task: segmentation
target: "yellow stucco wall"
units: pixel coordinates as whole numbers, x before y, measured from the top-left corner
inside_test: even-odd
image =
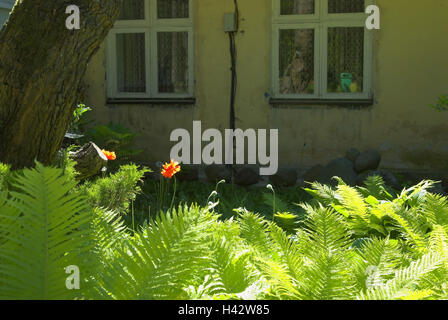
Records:
[[[448,168],[448,113],[439,113],[427,107],[442,93],[448,93],[448,0],[409,1],[405,0],[378,0],[377,4],[381,10],[381,30],[375,31],[374,51],[374,87],[375,103],[373,107],[354,109],[330,106],[291,106],[283,108],[272,108],[264,94],[270,91],[271,54],[270,30],[271,0],[239,0],[241,23],[237,38],[238,58],[238,91],[236,103],[237,128],[279,128],[279,165],[298,165],[305,167],[318,163],[324,163],[333,158],[344,154],[347,149],[354,147],[360,149],[377,148],[383,155],[382,167],[395,168],[440,169]],[[228,37],[223,31],[223,13],[233,11],[233,0],[195,0],[195,85],[196,106],[182,106],[122,105],[106,107],[105,60],[105,49],[101,50],[90,64],[86,79],[88,87],[86,103],[94,108],[93,116],[99,121],[106,123],[112,121],[127,125],[140,134],[137,144],[146,151],[141,156],[141,160],[150,161],[167,160],[172,145],[169,141],[170,132],[176,128],[191,129],[193,120],[202,120],[203,126],[224,129],[229,127],[230,62]]]

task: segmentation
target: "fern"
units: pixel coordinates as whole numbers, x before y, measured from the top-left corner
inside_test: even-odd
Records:
[[[424,281],[425,277],[439,268],[441,264],[441,259],[439,255],[430,253],[424,256],[418,260],[411,263],[411,265],[405,268],[402,268],[396,271],[393,279],[389,280],[385,285],[376,287],[363,292],[359,295],[359,299],[376,300],[387,300],[400,299],[408,296],[426,288],[419,288],[419,285]]]
[[[224,237],[221,241],[215,240],[212,247],[212,251],[211,274],[215,283],[213,290],[210,290],[209,294],[237,294],[243,292],[252,285],[255,279],[254,271],[249,261],[251,253],[246,249],[235,248],[233,243],[228,242]]]
[[[381,179],[376,177],[369,178],[363,188],[351,188],[340,180],[336,188],[315,184],[307,191],[315,197],[314,202],[300,205],[307,215],[299,225],[292,216],[279,214],[271,221],[245,209],[234,209],[238,214],[235,219],[221,220],[211,207],[185,206],[160,214],[136,230],[127,230],[122,216],[136,193],[136,183],[142,176],[135,167],[129,167],[129,176],[122,173],[78,189],[64,171],[37,164],[35,169],[8,175],[8,188],[0,189],[0,299],[294,299],[317,300],[350,299],[448,299],[448,252],[447,199],[429,193],[430,181],[405,190],[395,199],[387,192]],[[64,268],[72,265],[78,266],[81,272],[81,290],[68,290],[66,286],[67,277]],[[82,194],[90,195],[89,202]]]
[[[10,170],[10,166],[0,163],[0,192],[1,192],[8,189],[8,182],[10,178],[11,171]]]
[[[90,271],[95,268],[89,262],[87,253],[92,243],[92,235],[89,228],[90,214],[83,197],[78,194],[69,192],[74,188],[74,183],[67,179],[59,169],[47,168],[37,163],[36,169],[23,171],[23,175],[17,176],[11,183],[15,191],[10,192],[10,198],[0,206],[0,229],[2,236],[6,238],[0,245],[0,299],[59,299],[82,298],[86,291],[85,280],[81,285],[81,290],[68,290],[66,286],[66,277],[65,268],[72,265],[79,267],[83,280],[88,279]]]
[[[422,202],[420,208],[422,213],[428,220],[432,225],[439,225],[446,226],[448,223],[448,198],[439,195],[428,194]]]
[[[362,194],[366,197],[371,196],[375,197],[376,199],[385,200],[392,200],[393,198],[391,194],[387,191],[385,183],[382,177],[377,175],[373,175],[366,178],[364,182],[364,187],[360,187],[358,188]]]
[[[310,216],[307,221],[309,242],[307,244],[305,253],[308,263],[305,262],[302,279],[302,286],[305,298],[316,300],[344,299],[349,297],[350,291],[348,268],[350,259],[347,254],[350,241],[346,226],[341,217],[332,210],[321,207],[316,209],[307,208]]]
[[[238,222],[240,226],[241,234],[239,235],[243,238],[247,245],[251,247],[258,255],[263,256],[272,257],[272,255],[277,255],[277,252],[271,252],[272,242],[268,234],[269,225],[266,220],[255,214],[250,212],[245,209],[238,209],[237,212],[239,213]]]
[[[365,242],[357,252],[360,259],[355,260],[353,271],[356,279],[357,290],[366,290],[370,287],[380,286],[392,277],[395,271],[401,264],[401,250],[398,241],[389,239],[377,239],[373,238]]]
[[[159,215],[154,222],[130,239],[125,247],[116,249],[114,261],[108,261],[106,270],[100,277],[101,288],[97,293],[103,298],[126,299],[181,299],[187,297],[186,289],[190,286],[195,284],[204,273],[210,260],[210,253],[208,240],[210,236],[210,226],[218,217],[197,207],[185,208]]]

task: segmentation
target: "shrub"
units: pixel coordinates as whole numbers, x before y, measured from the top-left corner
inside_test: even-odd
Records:
[[[149,170],[145,168],[140,169],[135,165],[125,165],[120,167],[117,172],[106,177],[99,178],[92,182],[88,182],[81,187],[87,196],[88,201],[92,207],[97,207],[115,211],[121,214],[128,214],[130,202],[135,200],[136,196],[141,190],[140,186],[138,185]]]

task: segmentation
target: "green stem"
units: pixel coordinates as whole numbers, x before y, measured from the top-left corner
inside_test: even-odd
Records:
[[[134,200],[131,201],[131,205],[132,221],[132,228],[135,233],[135,225],[134,210]]]
[[[176,193],[177,181],[175,176],[174,179],[174,188],[173,195],[170,207],[170,211],[173,206],[174,204],[174,201]]]

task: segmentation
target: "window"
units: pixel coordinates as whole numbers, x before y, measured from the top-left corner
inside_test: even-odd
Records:
[[[326,99],[330,100],[341,99],[370,99],[372,95],[372,33],[365,28],[365,23],[367,16],[364,11],[367,5],[372,4],[371,0],[273,0],[273,61],[272,84],[275,98],[286,99]]]
[[[193,96],[193,33],[192,0],[124,0],[118,20],[108,36],[107,43],[107,76],[108,98],[184,98]]]

